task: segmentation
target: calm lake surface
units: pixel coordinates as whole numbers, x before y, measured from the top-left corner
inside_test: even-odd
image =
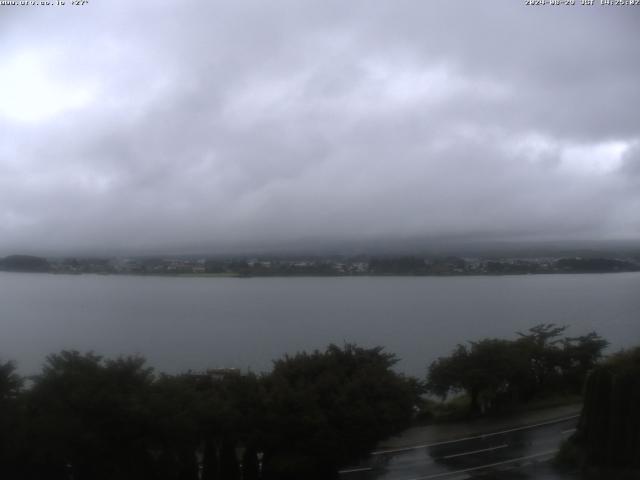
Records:
[[[330,343],[354,342],[362,346],[382,345],[402,359],[396,368],[411,375],[424,376],[428,362],[449,352],[459,342],[491,336],[507,337],[543,321],[571,325],[568,334],[577,335],[595,330],[611,342],[612,350],[640,343],[640,273],[593,275],[545,275],[482,277],[223,278],[182,278],[121,276],[25,274],[1,272],[0,277],[0,358],[17,360],[21,373],[37,373],[47,354],[64,349],[92,350],[103,355],[143,354],[155,368],[172,373],[214,367],[234,367],[262,372],[270,369],[272,359],[301,350],[321,349]]]

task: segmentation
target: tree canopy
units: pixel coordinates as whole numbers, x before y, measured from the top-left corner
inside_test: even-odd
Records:
[[[408,426],[412,418],[414,406],[418,403],[421,390],[418,382],[397,374],[391,368],[396,362],[395,356],[384,352],[382,348],[365,349],[347,343],[343,348],[331,345],[324,352],[302,353],[276,361],[273,370],[266,383],[270,410],[272,414],[270,431],[279,433],[270,439],[268,452],[274,463],[295,466],[295,471],[286,472],[292,478],[299,478],[303,467],[305,478],[333,478],[337,466],[365,454],[380,440]]]
[[[449,356],[440,358],[430,364],[428,371],[427,387],[431,393],[442,397],[462,392],[470,397],[470,414],[477,414],[509,404],[525,402],[544,392],[579,392],[587,373],[595,366],[608,342],[594,332],[578,337],[562,337],[567,327],[550,324],[540,324],[531,328],[525,333],[518,332],[519,338],[513,340],[497,339],[485,339],[458,345]]]
[[[65,351],[47,357],[41,373],[33,378],[29,388],[22,388],[23,382],[12,363],[0,364],[0,477],[12,480],[50,479],[105,480],[149,479],[154,480],[239,480],[241,469],[243,480],[264,479],[308,478],[326,479],[336,476],[338,467],[366,453],[381,439],[408,426],[420,394],[419,383],[391,370],[396,358],[378,347],[368,349],[348,344],[341,347],[331,345],[325,351],[304,352],[277,360],[271,373],[259,375],[228,370],[214,370],[176,375],[155,374],[142,357],[105,358],[92,353]]]
[[[570,441],[580,449],[583,464],[591,467],[606,468],[610,467],[632,469],[634,473],[627,478],[636,478],[640,470],[640,412],[637,407],[640,403],[640,347],[614,354],[607,362],[597,367],[589,374],[585,388],[585,399],[579,424],[576,432]]]

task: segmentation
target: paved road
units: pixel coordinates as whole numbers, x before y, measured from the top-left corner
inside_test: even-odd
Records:
[[[532,425],[466,437],[455,440],[373,452],[367,462],[361,465],[343,470],[340,477],[344,480],[428,480],[432,479],[457,480],[489,474],[489,478],[514,478],[517,471],[517,478],[554,479],[568,477],[557,476],[547,463],[552,458],[562,441],[573,432],[578,420],[578,416],[570,416],[562,419],[547,421]]]

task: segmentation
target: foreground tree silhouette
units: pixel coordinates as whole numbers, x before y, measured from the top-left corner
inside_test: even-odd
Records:
[[[470,342],[470,346],[458,345],[450,357],[441,357],[430,365],[428,387],[431,392],[444,398],[451,392],[465,391],[468,395],[470,400],[470,414],[475,415],[483,413],[491,406],[498,396],[509,391],[518,374],[526,368],[526,360],[518,349],[510,341],[497,339],[487,339],[475,342]]]
[[[427,387],[430,392],[443,398],[452,393],[464,392],[470,397],[470,415],[478,415],[490,409],[496,409],[506,405],[529,401],[538,395],[546,393],[579,393],[587,374],[596,365],[608,343],[594,332],[578,337],[560,337],[568,327],[559,327],[553,324],[541,324],[533,327],[526,333],[520,333],[517,340],[489,339],[469,342],[469,346],[459,344],[449,357],[441,357],[429,365]]]
[[[17,373],[13,362],[0,362],[0,477],[14,475],[23,459],[21,453],[26,444],[26,434],[21,428],[23,420],[20,397],[23,381]]]
[[[584,467],[595,468],[603,477],[607,469],[628,470],[629,476],[624,478],[637,478],[640,473],[640,411],[638,407],[640,403],[640,346],[630,350],[621,352],[613,356],[603,365],[599,366],[590,374],[586,383],[584,404],[577,431],[569,442],[579,448],[578,460]]]
[[[142,357],[127,357],[109,360],[94,354],[64,351],[48,357],[41,374],[34,378],[30,389],[21,389],[22,382],[11,363],[0,364],[0,478],[10,480],[139,480],[214,480],[257,479],[261,471],[257,453],[262,453],[262,478],[285,480],[290,478],[327,479],[334,477],[339,466],[366,453],[380,440],[408,426],[421,391],[417,381],[403,377],[392,370],[396,358],[378,348],[366,349],[347,344],[341,348],[333,345],[322,352],[302,353],[276,361],[272,373],[260,376],[230,372],[155,376]]]
[[[295,478],[330,479],[336,476],[338,467],[368,452],[380,440],[408,426],[412,418],[413,408],[419,401],[420,388],[417,383],[394,372],[391,368],[397,361],[394,355],[384,352],[381,347],[366,349],[349,344],[341,348],[332,344],[324,352],[302,353],[276,361],[272,374],[265,379],[266,383],[269,421],[266,432],[264,473],[265,478],[291,479]]]
[[[34,385],[27,398],[27,402],[33,440],[33,455],[29,464],[29,474],[34,478],[66,478],[71,475],[78,480],[89,479],[138,478],[149,473],[151,459],[149,455],[147,439],[148,425],[151,419],[145,407],[145,399],[153,378],[150,369],[145,367],[143,359],[134,357],[103,362],[101,357],[91,354],[83,354],[73,351],[64,351],[59,354],[49,356],[41,375],[36,378]]]
[[[153,420],[149,424],[150,437],[149,448],[155,461],[154,466],[155,478],[163,480],[193,480],[197,479],[198,469],[196,453],[201,441],[200,415],[204,407],[202,397],[197,388],[197,384],[193,377],[188,375],[171,376],[162,374],[149,388],[147,408]]]

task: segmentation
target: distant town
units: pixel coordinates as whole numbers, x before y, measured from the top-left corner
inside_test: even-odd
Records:
[[[434,257],[412,256],[347,256],[325,257],[316,256],[286,257],[211,257],[195,256],[86,258],[82,257],[49,258],[27,255],[11,255],[0,259],[0,271],[52,273],[57,274],[105,274],[250,277],[269,276],[440,276],[584,273],[604,273],[640,271],[640,256],[613,257],[593,256],[497,257],[485,258],[454,256]]]

